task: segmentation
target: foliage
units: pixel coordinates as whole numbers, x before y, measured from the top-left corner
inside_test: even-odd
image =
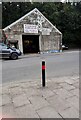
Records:
[[[2,9],[3,10],[2,19],[3,20],[2,23],[3,28],[14,22],[16,20],[23,16],[30,11],[35,8],[37,8],[52,22],[63,34],[63,44],[66,44],[71,47],[80,47],[81,39],[81,2],[73,3],[74,4],[70,3],[63,3],[59,2],[59,3],[54,2],[56,3],[50,2],[46,3],[48,2],[43,3],[41,2],[36,2],[38,3],[35,2],[31,4],[30,2],[3,2]]]

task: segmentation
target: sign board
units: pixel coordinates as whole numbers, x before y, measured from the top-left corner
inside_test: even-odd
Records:
[[[24,25],[24,33],[38,33],[38,26],[37,25],[25,24]]]
[[[48,28],[42,28],[42,35],[50,35],[51,30]]]

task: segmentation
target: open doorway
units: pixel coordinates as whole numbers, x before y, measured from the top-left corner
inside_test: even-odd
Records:
[[[8,41],[9,46],[14,47],[18,49],[18,40],[10,40],[12,41]]]
[[[22,35],[23,47],[23,52],[24,54],[29,53],[38,53],[39,51],[39,35]]]

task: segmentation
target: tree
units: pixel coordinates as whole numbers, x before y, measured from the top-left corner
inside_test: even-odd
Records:
[[[63,33],[63,44],[68,44],[70,48],[71,47],[80,47],[81,39],[81,2],[79,2],[75,4],[73,3],[74,4],[68,3],[63,3],[59,2],[59,3],[50,2],[46,3],[48,2],[41,3],[43,2],[33,2],[32,4],[29,2],[3,2],[2,7],[3,12],[2,17],[2,21],[3,19],[2,24],[3,28],[12,23],[16,20],[23,16],[33,9],[36,8],[38,8],[50,21],[51,22]]]

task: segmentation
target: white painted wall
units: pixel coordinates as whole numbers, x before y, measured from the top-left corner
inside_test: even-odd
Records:
[[[23,34],[19,35],[19,41],[18,42],[19,48],[23,54],[23,44],[22,39],[22,35]]]

